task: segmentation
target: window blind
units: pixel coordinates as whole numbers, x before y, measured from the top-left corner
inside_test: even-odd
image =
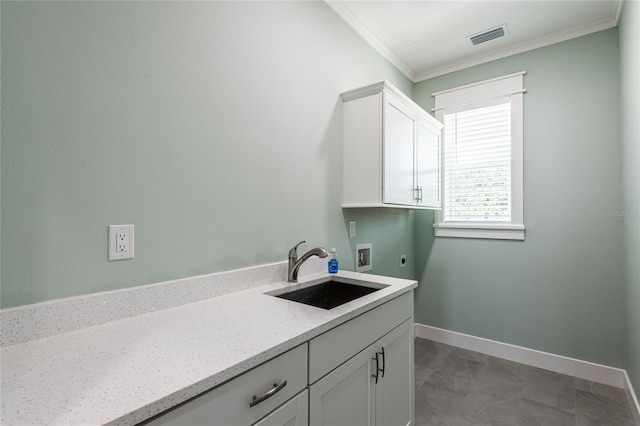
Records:
[[[450,113],[444,112],[444,147],[444,222],[511,222],[511,102],[509,96],[494,102],[490,105],[484,105],[476,107],[470,106],[460,111]]]

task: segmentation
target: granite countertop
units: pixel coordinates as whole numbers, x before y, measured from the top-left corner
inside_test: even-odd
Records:
[[[340,324],[416,287],[416,281],[342,271],[338,275],[386,284],[390,286],[329,311],[263,294],[289,285],[283,282],[230,293],[212,298],[13,345],[2,347],[2,425],[62,424],[67,425],[109,424],[118,425],[133,425],[172,407],[260,364]],[[328,274],[311,274],[300,279],[300,283],[312,281]]]

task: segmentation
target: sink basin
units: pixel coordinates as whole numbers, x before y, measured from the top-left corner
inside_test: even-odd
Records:
[[[342,277],[332,276],[282,289],[267,293],[265,293],[280,298],[285,299],[328,310],[349,302],[388,286],[382,284]]]

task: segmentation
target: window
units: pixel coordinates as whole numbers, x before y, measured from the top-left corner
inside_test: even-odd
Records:
[[[444,123],[443,154],[443,208],[436,215],[435,236],[524,240],[523,203],[523,119],[522,115],[523,79],[525,72],[514,74],[433,94],[435,101],[436,117]]]

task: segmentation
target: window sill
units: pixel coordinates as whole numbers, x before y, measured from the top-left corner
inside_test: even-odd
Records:
[[[524,241],[525,237],[525,226],[512,224],[480,224],[452,223],[439,223],[434,225],[434,236],[439,237],[470,238],[489,239],[519,240]]]

